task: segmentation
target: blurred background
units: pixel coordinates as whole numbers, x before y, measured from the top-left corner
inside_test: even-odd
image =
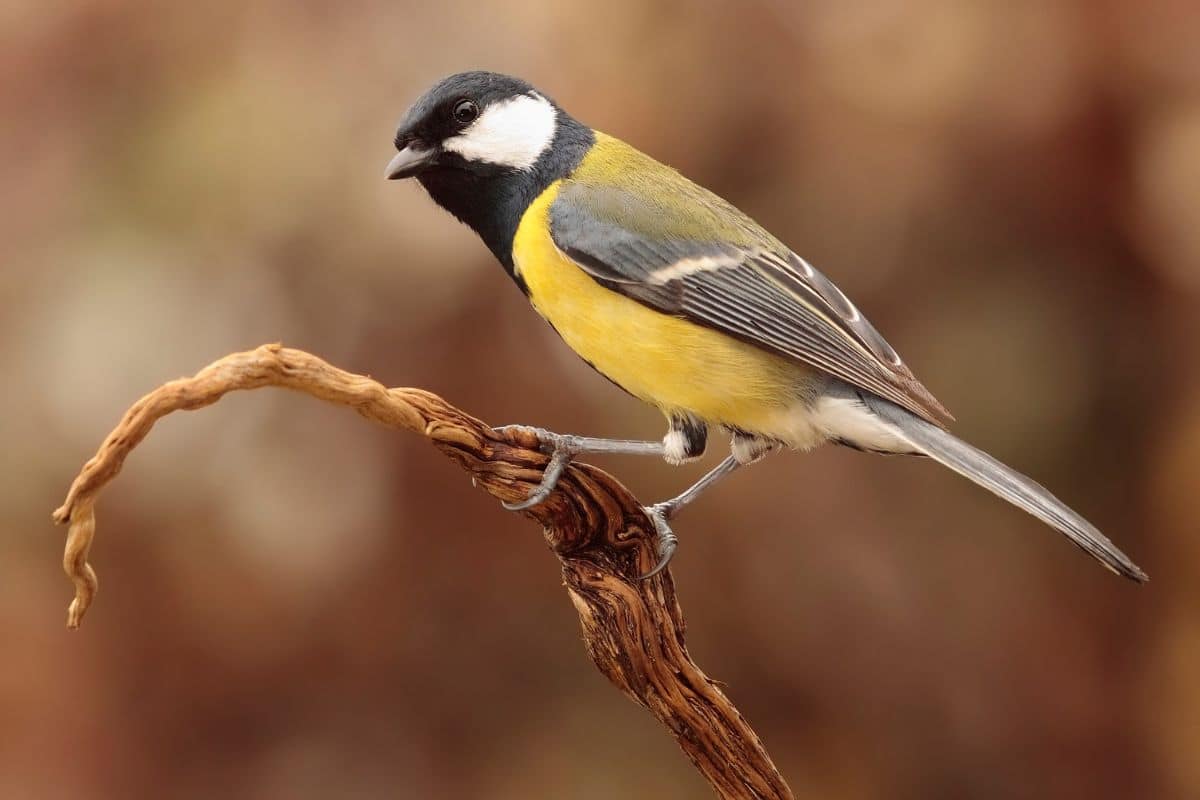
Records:
[[[422,440],[370,425],[348,411],[279,391],[255,391],[160,423],[101,501],[94,560],[102,589],[82,631],[63,629],[71,587],[59,568],[64,531],[49,522],[78,467],[139,395],[229,352],[279,340],[390,384],[427,387],[493,424],[519,422],[596,435],[660,437],[663,421],[580,364],[534,314],[473,234],[433,206],[417,185],[383,181],[394,125],[410,101],[441,75],[479,66],[523,75],[592,126],[617,134],[731,199],[838,281],[958,419],[955,431],[1045,483],[1100,526],[1154,578],[1142,589],[1108,574],[1041,524],[928,461],[878,458],[839,448],[772,458],[707,496],[677,522],[683,545],[673,566],[695,656],[753,723],[800,798],[1192,798],[1200,796],[1200,248],[1200,6],[1187,0],[759,2],[443,3],[213,0],[207,3],[9,0],[0,6],[0,442],[0,796],[7,798],[694,798],[709,792],[666,733],[591,668],[554,559],[531,522],[503,511]],[[720,439],[704,464],[676,470],[647,459],[600,460],[648,502],[674,494],[720,456]]]

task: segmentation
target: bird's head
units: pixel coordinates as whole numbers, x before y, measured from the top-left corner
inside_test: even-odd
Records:
[[[511,246],[520,218],[534,198],[555,181],[570,174],[595,142],[595,133],[572,118],[555,103],[523,80],[493,72],[463,72],[444,79],[420,97],[404,116],[395,135],[396,155],[388,164],[384,175],[390,180],[415,177],[438,204],[474,229],[506,268],[512,268]]]
[[[395,143],[398,153],[388,164],[385,174],[391,180],[423,175],[430,170],[456,170],[483,176],[530,170],[551,150],[564,115],[556,105],[523,80],[495,73],[477,71],[460,73],[444,79],[429,90],[407,111],[396,132]]]

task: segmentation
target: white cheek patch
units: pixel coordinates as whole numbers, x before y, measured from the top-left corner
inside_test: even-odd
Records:
[[[531,168],[552,142],[556,129],[556,108],[539,94],[523,95],[488,106],[476,121],[460,134],[443,141],[443,149],[456,153],[469,160],[478,161],[524,170]]]

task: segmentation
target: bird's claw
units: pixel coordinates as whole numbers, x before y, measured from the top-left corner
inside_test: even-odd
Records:
[[[511,503],[502,501],[502,505],[506,510],[519,511],[533,507],[545,501],[553,491],[569,463],[578,451],[573,442],[575,437],[559,434],[540,428],[518,425],[510,425],[494,429],[499,432],[514,430],[525,430],[533,432],[539,441],[539,450],[551,456],[544,470],[541,482],[524,500]]]
[[[678,544],[678,539],[669,525],[668,520],[672,514],[673,508],[669,503],[660,503],[643,509],[654,525],[656,536],[656,549],[658,560],[655,566],[648,572],[640,576],[638,580],[646,580],[655,576],[667,567],[674,555]]]

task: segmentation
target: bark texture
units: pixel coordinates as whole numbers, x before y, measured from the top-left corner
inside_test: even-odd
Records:
[[[669,570],[645,582],[637,577],[654,566],[653,527],[636,498],[609,474],[587,464],[572,464],[546,502],[522,513],[542,524],[547,543],[561,561],[565,585],[582,623],[586,648],[594,664],[617,688],[655,716],[669,730],[687,756],[722,798],[789,798],[793,796],[758,737],[718,686],[692,661],[685,644],[685,623]],[[77,591],[68,611],[68,627],[78,627],[99,585],[88,558],[95,530],[94,504],[99,493],[119,472],[126,457],[143,440],[158,419],[174,411],[197,409],[212,404],[231,391],[276,386],[295,390],[355,410],[367,419],[422,435],[473,477],[478,486],[500,500],[515,501],[526,497],[539,480],[548,458],[538,450],[537,438],[527,431],[499,432],[429,392],[411,388],[387,388],[368,377],[345,372],[308,353],[275,344],[221,358],[192,377],[169,382],[135,402],[78,475],[53,519],[69,526],[63,564]]]

